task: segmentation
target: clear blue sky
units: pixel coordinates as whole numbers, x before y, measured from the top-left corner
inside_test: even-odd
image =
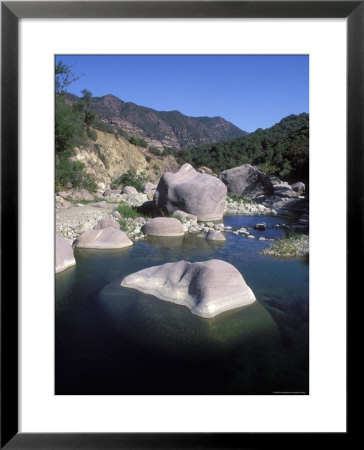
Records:
[[[187,116],[221,116],[246,131],[251,132],[257,129],[270,127],[287,115],[309,112],[309,55],[239,55],[235,56],[221,55],[206,56],[194,55],[176,55],[172,56],[136,55],[131,56],[115,55],[58,55],[55,62],[61,61],[70,66],[76,75],[80,75],[80,79],[69,86],[68,91],[80,96],[84,87],[97,97],[112,94],[123,100],[163,111],[178,110]]]

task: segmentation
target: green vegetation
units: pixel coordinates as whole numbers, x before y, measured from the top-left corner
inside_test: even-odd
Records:
[[[129,142],[134,145],[139,146],[145,147],[145,149],[148,145],[146,141],[144,139],[133,136],[129,138]]]
[[[158,156],[161,156],[163,153],[160,149],[154,146],[150,146],[148,150],[149,152]]]
[[[295,257],[308,255],[309,251],[309,238],[307,235],[299,234],[293,231],[287,230],[286,234],[262,251],[259,253],[266,255],[278,257]]]
[[[138,192],[142,191],[144,183],[146,182],[146,177],[142,174],[137,174],[135,169],[134,168],[130,168],[129,170],[120,176],[116,179],[115,179],[111,185],[111,188],[114,189],[118,187],[119,186],[131,186],[135,187],[138,191]]]
[[[107,123],[100,120],[96,120],[93,125],[93,127],[101,131],[113,134],[115,131],[115,130],[112,126]]]
[[[84,171],[84,164],[78,161],[73,161],[69,158],[67,154],[63,154],[59,155],[56,155],[55,180],[55,190],[61,190],[68,182],[72,183],[74,187],[81,187],[89,191],[94,191],[97,187],[94,178],[89,174]]]
[[[90,127],[95,117],[95,115],[91,108],[90,99],[92,94],[86,90],[81,91],[84,95],[76,105],[72,106],[66,101],[65,94],[69,85],[79,78],[72,72],[70,67],[59,61],[56,66],[55,71],[55,188],[58,190],[65,186],[67,182],[71,182],[75,187],[81,187],[88,190],[93,190],[97,187],[94,178],[89,174],[84,171],[84,164],[78,161],[73,161],[72,158],[75,155],[74,150],[76,143],[82,142],[86,135],[96,141],[97,135]]]
[[[196,169],[201,166],[206,166],[217,173],[227,169],[248,163],[259,167],[270,176],[278,176],[286,180],[299,179],[308,182],[309,156],[309,115],[305,113],[298,115],[290,115],[272,127],[264,130],[259,128],[253,133],[228,141],[182,150],[176,155],[178,163],[190,162]]]
[[[124,203],[120,203],[117,208],[114,209],[114,211],[118,211],[121,214],[122,218],[130,218],[135,219],[139,217],[144,217],[137,209]]]

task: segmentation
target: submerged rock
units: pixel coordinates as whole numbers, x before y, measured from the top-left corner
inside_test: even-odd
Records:
[[[225,261],[213,259],[209,261],[192,263],[184,261],[175,262],[151,267],[132,274],[122,280],[121,286],[136,289],[144,293],[156,296],[162,300],[185,306],[195,315],[206,318],[210,318],[228,310],[248,305],[255,301],[255,297],[252,291],[247,285],[243,277],[235,267]]]
[[[226,238],[222,232],[217,230],[209,230],[206,235],[206,239],[208,240],[221,241],[226,241]]]
[[[182,224],[179,220],[175,218],[161,217],[156,217],[158,218],[151,219],[143,225],[142,230],[144,234],[152,236],[180,236],[184,235],[184,229]]]
[[[154,203],[157,210],[172,213],[176,210],[181,210],[192,215],[197,216],[198,220],[219,220],[223,216],[227,190],[225,185],[218,179],[212,176],[198,172],[189,164],[187,163],[182,165],[176,173],[166,172],[160,180],[154,196]]]
[[[57,273],[62,271],[76,264],[72,248],[68,241],[56,233],[55,242],[56,251],[55,266],[55,272]]]
[[[116,229],[112,227],[108,227],[100,230],[96,230],[88,231],[83,233],[77,238],[76,247],[81,248],[106,249],[121,248],[133,245],[133,243],[127,236],[125,232]]]

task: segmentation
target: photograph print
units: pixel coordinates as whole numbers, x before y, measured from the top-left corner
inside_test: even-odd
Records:
[[[55,395],[309,395],[309,55],[56,55],[54,62],[55,148]]]

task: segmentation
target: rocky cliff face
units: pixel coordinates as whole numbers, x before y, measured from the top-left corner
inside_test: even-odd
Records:
[[[177,111],[159,111],[129,102],[125,102],[112,95],[107,95],[103,97],[95,97],[90,100],[100,122],[117,130],[122,130],[126,135],[139,137],[145,139],[149,145],[160,148],[171,147],[178,149],[187,148],[236,138],[248,134],[221,117],[189,117]],[[78,102],[78,97],[67,93],[67,100],[71,103]]]
[[[123,138],[113,134],[95,130],[97,137],[96,141],[89,140],[84,146],[76,147],[74,159],[84,163],[86,172],[94,176],[100,187],[109,186],[112,181],[131,168],[135,169],[138,174],[145,174],[148,181],[157,182],[163,173],[167,170],[176,170],[178,166],[174,158],[170,156],[163,158],[148,153],[146,149],[133,145]]]

